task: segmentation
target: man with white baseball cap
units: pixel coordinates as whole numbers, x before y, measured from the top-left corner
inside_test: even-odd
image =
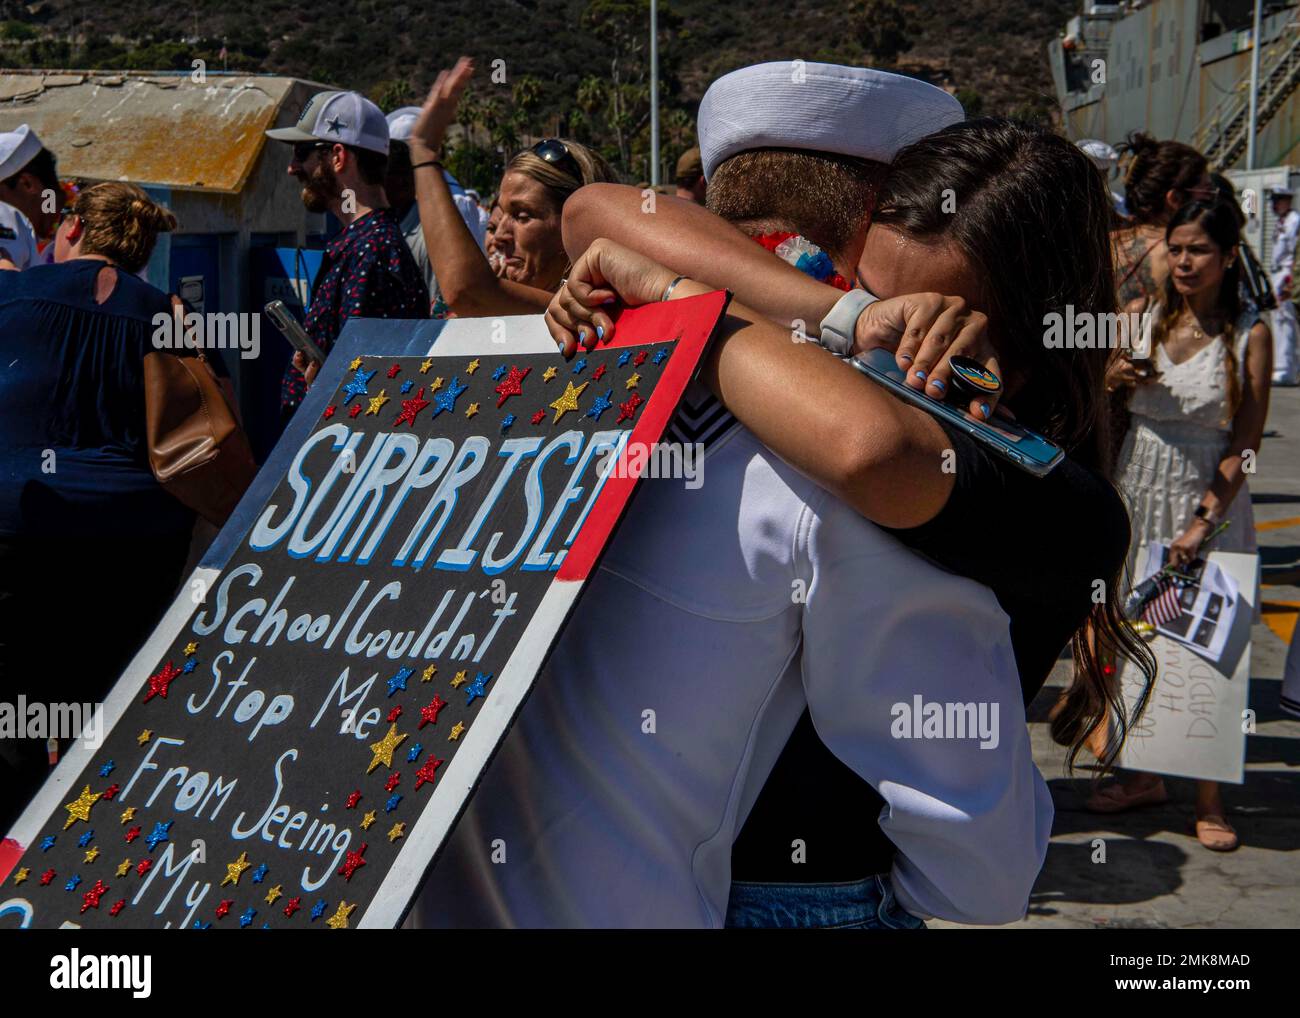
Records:
[[[50,239],[58,225],[59,212],[64,204],[63,194],[58,182],[55,158],[26,123],[14,131],[0,133],[0,267],[22,269],[48,261],[39,251],[38,238]]]
[[[1269,196],[1275,218],[1275,224],[1270,263],[1271,282],[1277,297],[1277,308],[1272,312],[1274,347],[1272,385],[1295,386],[1300,379],[1300,322],[1295,303],[1295,260],[1300,237],[1300,213],[1293,207],[1294,193],[1286,184],[1270,189]]]
[[[1115,191],[1110,185],[1119,164],[1119,153],[1113,146],[1099,139],[1083,139],[1076,142],[1077,147],[1084,152],[1105,176],[1116,211],[1118,215],[1127,217],[1126,205],[1123,195]]]
[[[312,96],[294,126],[266,131],[268,137],[294,146],[287,172],[302,183],[302,199],[309,212],[331,212],[344,227],[326,246],[303,327],[323,352],[328,353],[348,317],[427,318],[429,311],[428,290],[406,243],[383,187],[390,147],[387,121],[379,107],[356,92],[328,91]],[[298,352],[286,370],[281,389],[282,416],[288,417],[299,404],[318,368]]]
[[[390,138],[388,173],[385,182],[385,189],[406,241],[427,284],[434,309],[444,304],[430,260],[420,220],[408,142],[420,111],[419,107],[409,106],[397,109],[387,115]],[[443,175],[458,211],[480,248],[484,248],[486,232],[486,215],[450,172],[444,169]]]

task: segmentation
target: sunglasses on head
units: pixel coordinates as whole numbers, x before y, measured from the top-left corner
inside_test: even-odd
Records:
[[[538,142],[529,150],[534,154],[546,162],[567,173],[580,183],[583,179],[583,174],[579,165],[565,144],[557,139],[549,138]]]
[[[331,147],[330,143],[326,142],[305,142],[300,142],[294,143],[293,148],[294,160],[299,163],[305,162],[313,152],[323,148]]]

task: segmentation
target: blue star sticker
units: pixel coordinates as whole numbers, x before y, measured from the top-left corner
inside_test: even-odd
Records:
[[[341,121],[339,117],[336,115],[325,122],[331,133],[339,134],[342,127],[348,126],[346,122]]]
[[[169,840],[167,833],[172,825],[173,821],[169,821],[165,823],[156,822],[153,831],[147,836],[146,841],[148,849],[151,853],[159,842]]]
[[[669,354],[669,350],[667,347],[663,347],[656,353],[652,359],[653,363],[657,365],[661,364],[667,357]]]
[[[108,760],[100,769],[99,776],[107,778],[115,768],[115,762],[112,760]]]
[[[94,830],[88,830],[79,838],[78,843],[79,847],[86,847],[93,840],[94,834]]]
[[[394,793],[385,803],[385,812],[391,812],[397,807],[403,797],[399,794]]]
[[[575,362],[571,373],[576,374],[580,373],[585,369],[587,362],[585,358],[582,358]]]
[[[198,662],[196,657],[189,657],[186,661],[182,669],[182,673],[190,673],[196,669]]]
[[[467,707],[476,697],[485,699],[486,691],[485,687],[488,681],[493,677],[492,673],[487,673],[477,672],[474,680],[465,688],[468,694]]]
[[[597,396],[589,410],[583,416],[599,421],[601,414],[611,408],[613,404],[613,391],[611,387],[605,395]]]
[[[413,673],[413,669],[404,667],[398,669],[394,676],[387,681],[387,694],[390,698],[398,689],[405,691],[407,688],[407,680]]]
[[[618,359],[617,364],[619,366],[625,366],[631,358],[632,355],[630,350],[625,350]]]
[[[268,866],[264,863],[258,866],[254,871],[251,878],[254,883],[261,883],[264,879],[268,871]]]
[[[413,744],[408,752],[407,759],[408,762],[413,762],[417,760],[422,750],[422,744],[418,743]]]
[[[42,851],[46,851],[54,845],[56,840],[56,836],[50,835],[43,839],[40,846]]]
[[[516,417],[512,412],[504,418],[501,425],[501,430],[503,433],[508,430],[516,422]]]
[[[327,904],[322,898],[314,905],[310,913],[310,917],[313,921],[323,915],[327,908]]]
[[[492,375],[492,379],[495,381],[499,381],[508,372],[504,364],[501,364],[495,369]]]
[[[430,417],[436,417],[443,411],[454,411],[457,398],[467,390],[467,386],[459,385],[457,376],[454,376],[448,388],[436,394],[434,401],[435,409]]]
[[[250,925],[257,913],[250,905],[239,917],[240,927],[245,928]]]
[[[367,383],[377,374],[376,369],[369,372],[359,369],[355,373],[354,378],[343,386],[343,391],[348,394],[342,404],[347,406],[355,396],[368,396]]]
[[[72,891],[81,883],[81,878],[79,875],[75,875],[70,879],[69,879],[65,885],[65,890]]]
[[[403,394],[409,393],[413,386],[413,380],[407,379],[401,386],[399,391]]]
[[[196,919],[191,927],[196,930],[211,929],[211,922],[204,923],[200,920]]]

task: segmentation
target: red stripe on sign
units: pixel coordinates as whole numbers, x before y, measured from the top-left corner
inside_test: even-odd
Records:
[[[600,554],[626,506],[640,476],[626,476],[627,449],[633,444],[651,446],[661,438],[698,366],[702,356],[731,297],[721,290],[697,296],[625,309],[616,318],[617,326],[610,347],[625,347],[676,339],[677,343],[649,400],[640,410],[629,439],[612,475],[607,481],[555,577],[562,580],[585,580],[591,573]]]

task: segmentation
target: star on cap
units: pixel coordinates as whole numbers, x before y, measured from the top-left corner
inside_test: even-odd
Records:
[[[339,134],[342,128],[348,127],[347,122],[343,121],[336,115],[326,121],[327,129],[332,133]]]

